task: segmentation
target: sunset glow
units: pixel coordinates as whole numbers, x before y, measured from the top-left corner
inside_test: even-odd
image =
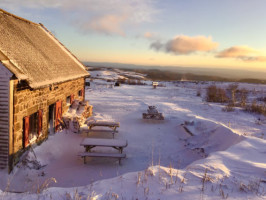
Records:
[[[82,61],[99,62],[110,62],[132,64],[164,66],[205,67],[233,68],[266,71],[266,14],[265,10],[266,4],[265,0],[237,0],[233,1],[229,0],[220,1],[194,0],[183,1],[179,0],[168,0],[164,1],[154,0],[113,0],[109,1],[101,0],[95,1],[89,0],[85,1],[79,0],[74,2],[70,0],[52,1],[41,0],[37,1],[26,0],[22,2],[17,0],[4,0],[0,2],[0,7],[10,12],[35,22],[44,24],[68,48]]]

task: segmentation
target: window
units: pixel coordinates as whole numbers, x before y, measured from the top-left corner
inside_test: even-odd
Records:
[[[37,112],[35,113],[31,115],[30,114],[29,121],[29,139],[30,143],[37,138],[38,134],[38,114]]]
[[[71,98],[69,95],[66,99],[66,103],[69,104],[70,104]]]
[[[85,96],[84,95],[84,89],[80,89],[82,90],[79,90],[78,95],[81,97]]]
[[[43,116],[42,110],[40,110],[37,112],[32,114],[32,115],[24,117],[24,124],[23,139],[24,147],[26,147],[31,143],[32,143],[37,139],[40,134],[42,134],[42,114]]]

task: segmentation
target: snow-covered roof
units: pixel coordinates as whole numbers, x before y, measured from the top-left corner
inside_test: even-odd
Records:
[[[38,24],[19,17],[0,9],[0,54],[4,55],[0,60],[6,68],[8,68],[19,79],[26,80],[31,88],[37,88],[44,87],[48,85],[67,81],[82,77],[89,76],[89,73],[85,70],[85,66],[62,44],[60,43],[48,29],[41,24]]]

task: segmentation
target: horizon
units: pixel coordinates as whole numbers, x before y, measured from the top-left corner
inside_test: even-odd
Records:
[[[74,3],[69,0],[62,0],[57,2],[40,0],[36,1],[26,0],[22,2],[15,0],[3,0],[0,4],[1,8],[13,14],[35,22],[44,24],[61,42],[83,62],[100,62],[130,64],[135,65],[173,67],[177,66],[191,68],[231,69],[266,72],[266,42],[264,38],[266,34],[266,14],[264,10],[266,2],[262,0],[255,0],[251,2],[247,0],[240,0],[232,1],[228,0],[222,1],[215,0],[210,2],[206,0],[198,1],[194,0],[182,1],[167,0],[162,2],[155,0],[124,0],[108,1],[100,0],[96,2],[91,0],[86,1],[78,0]]]
[[[161,65],[151,64],[151,65],[127,63],[117,62],[103,62],[85,61],[80,61],[85,65],[94,64],[105,65],[103,64],[110,65],[108,64],[117,65],[125,65],[129,66],[131,65],[133,69],[134,66],[139,67],[147,67],[150,69],[152,69],[152,67],[164,69],[165,68],[167,69],[172,68],[176,68],[193,69],[204,69],[223,70],[227,70],[229,71],[234,70],[239,71],[241,70],[249,72],[260,72],[259,70],[253,69],[241,69],[235,68],[235,69],[223,67],[205,66],[200,67],[188,66],[167,65]],[[104,67],[108,68],[110,66],[98,66],[100,67]],[[98,67],[96,66],[91,66],[94,67]],[[265,71],[263,73],[265,72],[266,74],[266,68]]]
[[[254,70],[250,69],[244,70],[234,69],[218,68],[196,67],[171,66],[163,66],[149,65],[151,66],[145,65],[141,65],[131,64],[119,63],[97,62],[83,62],[83,64],[89,67],[100,68],[107,68],[130,69],[152,70],[158,70],[168,72],[174,72],[182,74],[190,74],[199,75],[214,76],[222,78],[241,80],[242,79],[249,79],[266,80],[266,72],[261,72]]]

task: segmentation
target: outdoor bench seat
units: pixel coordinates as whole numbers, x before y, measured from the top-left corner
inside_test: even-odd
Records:
[[[126,157],[126,154],[122,153],[107,153],[91,152],[84,152],[80,153],[77,155],[83,158],[84,158],[84,164],[86,164],[86,157],[102,157],[117,158],[119,159],[119,164],[121,164],[121,159]]]

